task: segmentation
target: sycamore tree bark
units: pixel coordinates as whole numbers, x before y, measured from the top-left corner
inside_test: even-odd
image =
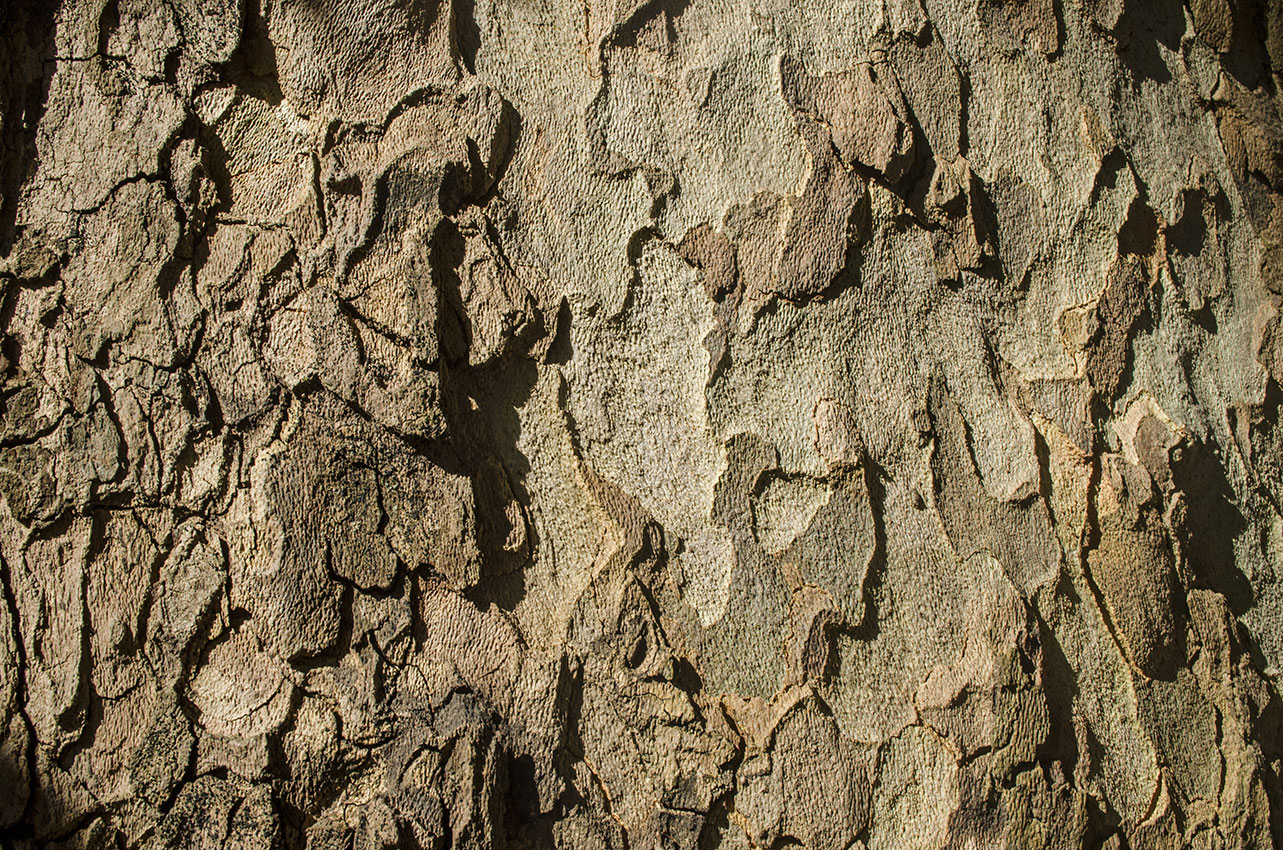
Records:
[[[1283,426],[1283,4],[1271,0],[420,0],[6,0],[0,22],[0,845],[26,848],[814,848],[1266,848],[1283,844]]]

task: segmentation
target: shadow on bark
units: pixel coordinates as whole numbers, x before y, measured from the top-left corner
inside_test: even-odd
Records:
[[[44,111],[55,65],[53,61],[56,3],[49,0],[28,3],[20,2],[5,3],[0,8],[0,43],[6,46],[0,58],[0,257],[9,255],[18,234],[17,210],[20,191],[35,160],[36,131]]]
[[[448,219],[437,228],[432,247],[432,263],[442,304],[440,321],[442,405],[450,434],[448,450],[456,456],[461,470],[471,478],[481,559],[479,579],[468,595],[482,610],[492,602],[505,610],[512,610],[526,595],[524,569],[539,543],[528,513],[531,499],[524,483],[531,464],[518,447],[522,424],[517,411],[526,403],[538,378],[538,366],[523,350],[510,351],[494,362],[481,366],[470,365],[467,357],[473,341],[472,323],[461,300],[459,270],[465,254],[464,237]]]

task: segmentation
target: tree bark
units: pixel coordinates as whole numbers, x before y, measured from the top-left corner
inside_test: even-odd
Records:
[[[1278,0],[884,0],[583,0],[14,0],[0,14],[0,843],[13,848],[1018,848],[1269,847],[1283,845],[1283,427],[1283,76],[1283,7]]]

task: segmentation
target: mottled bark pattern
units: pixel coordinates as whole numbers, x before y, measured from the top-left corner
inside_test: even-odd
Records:
[[[1262,848],[1283,845],[1283,98],[1283,5],[1277,0],[369,0],[12,0],[0,14],[0,845],[29,848],[531,848],[908,850],[946,848]]]

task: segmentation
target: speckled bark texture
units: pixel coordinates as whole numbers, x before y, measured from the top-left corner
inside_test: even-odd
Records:
[[[6,849],[631,850],[936,850],[940,848],[1273,848],[1283,843],[1283,10],[1280,0],[540,0],[6,0],[0,6],[0,838]]]

